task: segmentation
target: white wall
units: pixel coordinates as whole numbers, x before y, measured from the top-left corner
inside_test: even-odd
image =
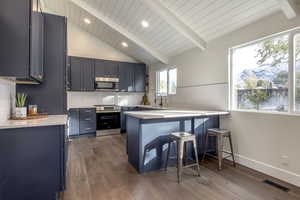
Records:
[[[93,35],[87,32],[81,28],[69,22],[68,23],[68,55],[73,56],[74,56],[103,59],[110,60],[123,61],[132,62],[136,62],[136,60],[126,55],[102,41]]]
[[[198,49],[194,49],[177,56],[170,60],[169,67],[178,67],[178,94],[168,99],[171,106],[182,105],[186,102],[193,105],[193,108],[205,109],[205,108],[227,110],[228,64],[228,48],[266,36],[300,26],[300,16],[292,20],[287,20],[285,16],[280,12],[259,21],[225,36],[210,42],[206,50],[202,52]],[[296,116],[280,115],[244,112],[232,112],[230,117],[224,117],[221,121],[221,126],[232,130],[235,150],[239,162],[245,165],[273,176],[294,184],[300,186],[300,131],[299,126],[300,120],[300,116]],[[150,88],[152,98],[155,85],[155,70],[167,67],[167,66],[159,64],[150,67]]]
[[[92,58],[121,61],[132,62],[137,62],[134,59],[126,55],[110,46],[96,37],[85,31],[79,27],[71,23],[68,23],[68,55]],[[88,92],[68,92],[68,96],[67,96],[69,108],[88,107],[95,105],[104,104],[132,105],[140,104],[143,94],[139,94],[135,93],[131,94],[125,93],[120,93]]]
[[[68,92],[68,108],[93,107],[91,106],[98,105],[118,105],[122,106],[133,105],[137,105],[141,104],[142,98],[144,94],[138,93],[110,93],[104,92],[106,93],[100,92]]]
[[[15,95],[15,83],[11,82],[12,81],[4,80],[0,79],[0,122],[2,121],[6,121],[11,115],[12,106],[14,101]]]

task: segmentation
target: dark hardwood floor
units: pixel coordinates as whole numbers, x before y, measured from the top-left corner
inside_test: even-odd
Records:
[[[283,200],[300,200],[300,189],[296,187],[241,166],[234,168],[229,165],[225,165],[222,171],[217,171],[217,164],[215,160],[209,159],[201,164],[201,177],[192,176],[197,173],[191,169],[186,169],[181,184],[177,184],[176,173],[176,168],[170,168],[167,172],[161,171],[149,173],[141,175],[136,172],[135,169],[128,164],[125,146],[126,142],[123,136],[117,135],[111,136],[92,138],[82,138],[73,140],[70,145],[69,150],[69,155],[67,185],[67,189],[62,195],[62,200],[183,200]],[[274,181],[289,188],[288,193],[261,182],[266,179]]]

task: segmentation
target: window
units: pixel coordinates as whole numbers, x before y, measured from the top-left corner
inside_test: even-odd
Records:
[[[294,39],[295,53],[295,94],[295,110],[299,112],[300,110],[300,34],[296,34]]]
[[[169,72],[168,87],[168,94],[173,95],[177,94],[176,93],[177,85],[177,70],[175,67],[174,69],[170,69]]]
[[[158,71],[156,77],[156,83],[157,96],[163,96],[172,95],[176,94],[177,82],[177,69],[175,68],[173,69]]]
[[[278,35],[242,46],[230,49],[231,57],[231,106],[233,110],[250,110],[280,112],[289,112],[300,111],[300,34],[296,34],[296,31],[291,31]],[[290,62],[290,58],[295,58],[295,62]],[[295,81],[293,81],[294,74],[295,72]],[[293,46],[295,47],[292,52]]]

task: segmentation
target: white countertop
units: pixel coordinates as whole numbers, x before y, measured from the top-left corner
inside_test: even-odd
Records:
[[[129,112],[125,112],[125,114],[127,114],[129,116],[141,119],[158,119],[171,118],[190,117],[205,116],[224,115],[229,115],[229,112],[225,111],[210,111],[192,110],[157,110],[153,111],[143,111]]]
[[[5,129],[20,128],[35,127],[46,126],[65,125],[67,124],[67,115],[49,115],[48,118],[42,119],[24,120],[7,120],[9,121],[0,122],[0,129]]]

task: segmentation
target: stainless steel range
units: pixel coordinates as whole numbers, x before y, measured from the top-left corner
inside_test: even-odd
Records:
[[[115,105],[95,105],[96,109],[97,117],[97,136],[101,136],[115,134],[119,134],[120,132],[120,107]]]

